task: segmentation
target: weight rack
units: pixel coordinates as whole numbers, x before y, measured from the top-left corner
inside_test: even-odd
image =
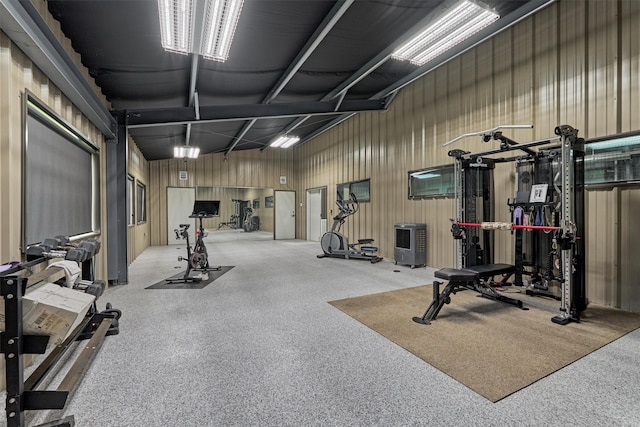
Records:
[[[4,299],[5,331],[0,333],[0,353],[4,353],[5,363],[6,393],[6,427],[25,427],[25,410],[60,410],[65,408],[69,396],[73,394],[96,353],[100,348],[106,336],[118,333],[116,310],[88,315],[65,340],[54,348],[25,381],[23,354],[45,354],[50,336],[23,334],[23,297],[26,293],[28,278],[18,275],[24,270],[28,270],[35,265],[46,262],[48,258],[39,258],[16,266],[2,273],[0,277],[0,294]],[[53,369],[75,340],[90,338],[56,390],[34,390]],[[73,415],[41,425],[41,427],[49,426],[72,427],[75,423]]]

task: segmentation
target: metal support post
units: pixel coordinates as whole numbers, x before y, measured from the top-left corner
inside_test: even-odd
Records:
[[[574,200],[575,196],[574,181],[574,168],[575,164],[572,144],[577,138],[577,130],[567,125],[556,127],[555,132],[561,139],[561,181],[562,185],[561,200],[562,204],[561,213],[561,221],[562,235],[558,237],[562,240],[561,247],[562,289],[560,314],[552,318],[553,323],[564,324],[578,320],[577,314],[572,312],[572,306],[574,297],[573,292],[574,288],[573,284],[574,278],[573,272],[574,264],[574,246],[576,226],[574,215]]]

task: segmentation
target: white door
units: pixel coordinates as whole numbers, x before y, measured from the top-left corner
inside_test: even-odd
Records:
[[[320,241],[322,234],[322,217],[321,204],[322,198],[321,189],[313,189],[311,190],[307,190],[307,240],[314,241]]]
[[[295,191],[285,191],[275,190],[274,195],[275,223],[275,228],[274,239],[295,239]]]
[[[190,237],[194,235],[195,229],[195,219],[189,217],[192,213],[195,200],[195,188],[185,188],[167,187],[167,245],[178,244],[185,244],[186,242],[182,239],[177,239],[174,230],[179,228],[179,224],[191,224],[191,228],[189,229]]]

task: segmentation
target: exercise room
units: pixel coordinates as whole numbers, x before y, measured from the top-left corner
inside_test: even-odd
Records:
[[[0,382],[1,424],[8,427],[291,426],[472,426],[639,425],[640,273],[633,219],[640,201],[640,6],[639,0],[0,0]]]

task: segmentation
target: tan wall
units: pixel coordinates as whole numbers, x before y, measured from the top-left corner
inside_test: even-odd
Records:
[[[22,213],[21,196],[23,191],[21,179],[21,156],[23,140],[22,109],[22,97],[26,88],[43,102],[52,110],[80,132],[100,150],[100,160],[101,168],[100,179],[102,183],[106,182],[105,168],[106,156],[104,148],[105,144],[103,136],[88,120],[11,41],[7,35],[0,31],[0,192],[2,199],[0,206],[0,261],[5,262],[11,260],[20,260],[20,238]],[[106,192],[100,191],[101,211],[101,237],[102,247],[106,249]],[[102,250],[96,257],[96,276],[100,279],[106,279],[106,250]],[[59,36],[59,29],[53,28]]]
[[[448,229],[453,203],[446,199],[415,201],[407,200],[407,171],[450,162],[441,144],[461,134],[504,124],[534,124],[533,131],[506,131],[514,140],[525,141],[551,136],[555,125],[566,123],[580,129],[580,135],[587,138],[640,129],[640,1],[559,1],[403,89],[386,112],[360,114],[295,150],[237,151],[226,160],[219,154],[204,155],[196,161],[171,160],[147,162],[140,157],[138,165],[130,165],[130,173],[147,185],[148,222],[129,230],[130,261],[149,245],[166,244],[166,188],[207,186],[258,187],[297,191],[302,202],[305,189],[328,186],[328,216],[335,214],[333,188],[340,182],[371,178],[371,198],[343,229],[350,238],[374,237],[384,256],[393,257],[393,224],[400,222],[426,222],[428,226],[428,265],[449,266],[453,264],[453,243]],[[26,87],[102,149],[102,182],[106,155],[101,135],[4,34],[0,33],[0,190],[3,200],[17,201],[0,205],[0,258],[6,260],[19,258],[21,176],[21,125],[20,94]],[[640,192],[635,188],[587,191],[587,275],[588,295],[591,300],[640,312],[640,292],[636,285],[638,272],[632,257],[636,250],[633,215],[640,202]],[[513,193],[513,173],[501,167],[496,172],[496,200],[505,199]],[[496,261],[510,261],[513,243],[509,234],[497,234]],[[35,3],[69,53],[72,49],[42,3]],[[488,146],[469,138],[452,146],[478,152]],[[305,238],[305,208],[297,206],[297,238]],[[106,275],[106,251],[102,252],[97,264],[99,277]],[[101,192],[103,242],[106,246],[105,195]],[[178,170],[189,170],[188,181],[178,181]],[[508,219],[506,210],[496,209],[498,220]],[[286,174],[288,185],[280,186],[279,176]],[[140,153],[132,143],[130,160]],[[88,81],[92,81],[73,54]]]
[[[454,247],[449,230],[453,207],[449,199],[410,201],[407,197],[407,171],[450,163],[446,152],[453,147],[477,152],[494,146],[467,138],[445,148],[442,144],[462,134],[510,124],[533,124],[534,130],[505,130],[505,134],[519,142],[552,137],[555,125],[569,124],[580,130],[580,136],[588,138],[640,129],[640,1],[560,1],[439,68],[403,89],[386,112],[359,114],[295,150],[299,192],[315,187],[328,186],[328,208],[335,210],[334,190],[337,183],[371,178],[371,202],[362,203],[360,212],[348,221],[344,230],[350,239],[367,236],[374,237],[384,257],[393,257],[393,225],[398,222],[426,222],[428,229],[427,264],[436,267],[454,266]],[[640,193],[636,188],[587,191],[587,275],[588,297],[595,302],[640,311],[640,292],[637,285],[638,268],[630,257],[636,252],[632,216],[640,201]],[[509,220],[506,200],[514,191],[513,169],[501,165],[495,170],[496,220]],[[496,262],[512,262],[513,240],[509,233],[496,234]],[[304,207],[298,216],[297,228],[303,239],[306,229]]]
[[[106,205],[106,154],[104,137],[20,50],[11,41],[6,34],[0,32],[0,186],[3,200],[16,200],[16,203],[2,203],[0,210],[0,260],[20,259],[21,195],[21,160],[22,135],[21,96],[26,88],[50,108],[77,129],[100,149],[100,179],[102,184],[100,197],[101,213],[101,239],[103,249],[96,259],[96,273],[98,278],[104,279],[106,275],[107,256]],[[45,2],[34,3],[65,49],[71,56],[85,78],[97,93],[101,93],[82,65],[79,57],[73,50],[70,42],[62,33],[57,22],[48,13]],[[129,239],[128,256],[130,262],[142,252],[149,244],[149,222],[129,228],[128,235]],[[148,183],[148,164],[134,143],[129,143],[130,173],[141,182]],[[101,96],[104,107],[111,108],[107,100]]]
[[[205,154],[194,160],[185,161],[181,159],[162,160],[149,162],[149,216],[151,238],[150,245],[167,245],[167,212],[166,187],[255,187],[270,188],[276,190],[295,190],[290,184],[280,185],[280,176],[286,176],[288,184],[296,181],[293,164],[293,152],[289,150],[267,150],[263,152],[256,150],[233,151],[226,160],[223,154]],[[220,219],[211,219],[207,221],[227,221],[231,211],[222,210]],[[183,181],[179,180],[179,174],[180,170],[187,170],[189,179]],[[203,222],[204,227],[217,228],[214,223]],[[265,203],[263,199],[261,205]]]
[[[136,183],[140,181],[147,189],[147,221],[142,223],[137,223],[128,227],[128,251],[127,256],[129,264],[143,252],[150,244],[149,198],[149,169],[148,162],[144,157],[137,146],[129,138],[128,149],[128,172],[134,179]]]

